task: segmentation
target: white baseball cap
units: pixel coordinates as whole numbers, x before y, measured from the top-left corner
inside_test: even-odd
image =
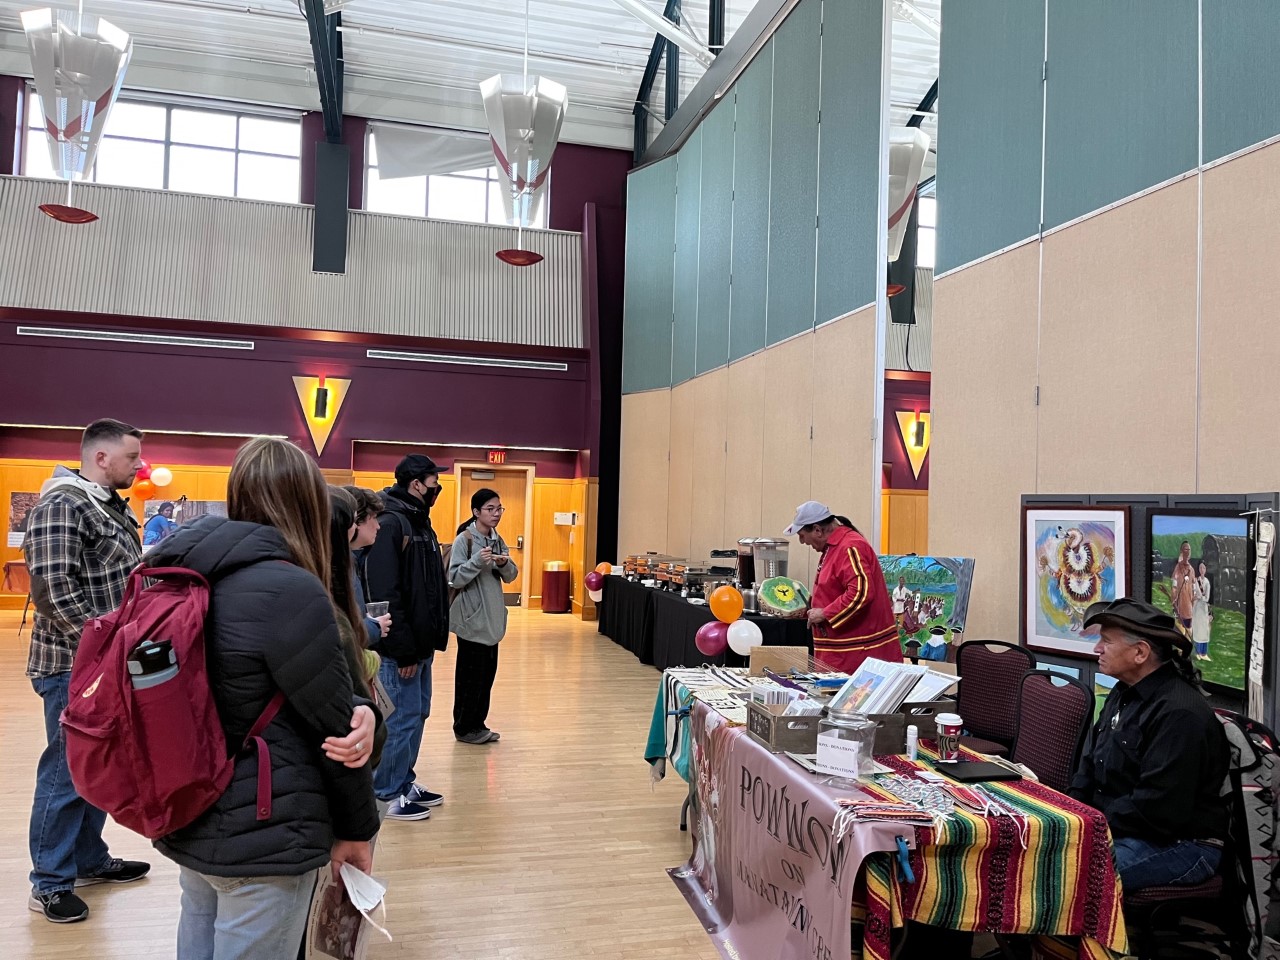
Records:
[[[833,516],[833,511],[823,504],[816,501],[807,501],[798,506],[793,522],[784,531],[784,536],[796,535],[802,527],[823,521]]]

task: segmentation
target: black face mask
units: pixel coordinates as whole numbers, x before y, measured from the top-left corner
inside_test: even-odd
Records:
[[[434,505],[442,492],[441,487],[437,486],[431,488],[427,488],[424,498],[424,503],[428,509]]]

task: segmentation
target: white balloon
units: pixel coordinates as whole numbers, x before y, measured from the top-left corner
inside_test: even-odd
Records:
[[[603,596],[603,590],[590,591],[589,589],[588,594],[591,600],[596,603],[602,602]]]
[[[153,468],[150,479],[156,487],[160,488],[168,486],[173,481],[173,475],[170,469],[162,467]]]
[[[757,624],[750,620],[744,618],[731,623],[728,628],[728,645],[736,653],[742,656],[748,656],[752,648],[762,644],[763,640],[762,632]]]

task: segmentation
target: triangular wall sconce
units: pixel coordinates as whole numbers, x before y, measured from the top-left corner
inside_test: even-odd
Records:
[[[352,381],[348,379],[325,377],[293,376],[293,380],[303,414],[318,455],[322,454],[333,428]]]
[[[930,413],[926,412],[921,413],[913,411],[897,411],[896,414],[900,435],[907,453],[914,477],[918,479],[931,442],[931,422]]]

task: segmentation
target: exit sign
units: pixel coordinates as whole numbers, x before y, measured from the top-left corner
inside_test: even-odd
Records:
[[[507,454],[506,450],[494,450],[488,452],[488,463],[492,465],[501,465],[505,463]]]

